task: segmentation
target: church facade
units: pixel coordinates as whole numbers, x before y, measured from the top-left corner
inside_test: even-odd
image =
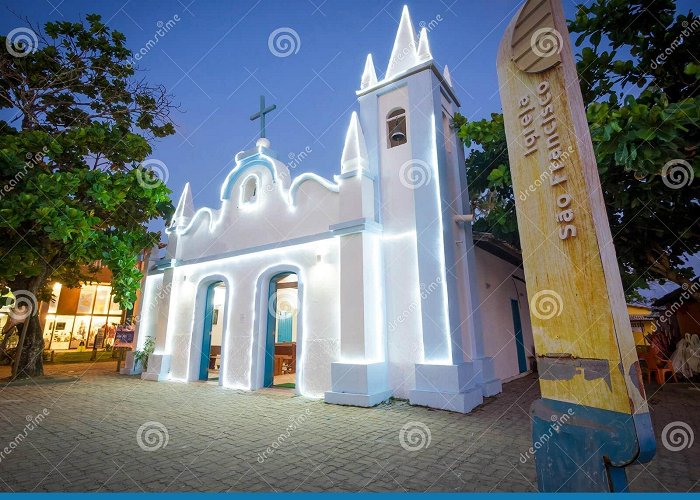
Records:
[[[474,242],[462,146],[450,122],[460,106],[448,72],[439,70],[431,55],[426,28],[417,36],[405,6],[384,79],[378,80],[371,55],[367,59],[357,95],[358,109],[350,117],[338,174],[331,181],[308,172],[291,179],[289,167],[277,158],[269,140],[261,138],[254,149],[237,153],[235,167],[222,182],[219,208],[194,208],[189,185],[185,187],[167,232],[166,256],[151,267],[144,282],[137,334],[140,347],[149,336],[156,342],[143,379],[180,381],[215,380],[224,387],[252,391],[270,386],[291,387],[299,394],[338,404],[373,406],[392,397],[407,399],[414,404],[466,413],[500,391],[503,381],[528,371],[527,354],[533,351],[526,292],[517,254],[487,238]]]

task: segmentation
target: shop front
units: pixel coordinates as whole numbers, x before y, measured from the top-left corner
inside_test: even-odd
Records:
[[[53,350],[70,349],[84,350],[93,348],[95,342],[98,348],[104,348],[113,346],[116,327],[124,322],[124,312],[114,300],[110,283],[98,284],[84,284],[79,288],[67,288],[56,282],[53,287],[53,300],[45,306],[44,331],[43,335],[45,348]]]

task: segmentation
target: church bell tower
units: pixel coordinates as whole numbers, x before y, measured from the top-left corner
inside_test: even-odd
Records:
[[[416,36],[408,9],[404,6],[389,63],[383,79],[378,79],[372,56],[368,55],[358,91],[359,119],[365,138],[368,161],[367,171],[375,180],[375,217],[382,230],[382,255],[390,385],[409,382],[410,403],[465,412],[480,404],[484,397],[500,392],[501,385],[494,372],[492,358],[484,358],[482,329],[475,286],[474,253],[463,148],[451,124],[459,105],[447,67],[440,71],[433,59],[425,26]]]

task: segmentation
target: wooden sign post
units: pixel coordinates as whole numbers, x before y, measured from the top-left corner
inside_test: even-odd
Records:
[[[655,451],[655,441],[605,207],[592,144],[563,11],[558,0],[528,0],[510,24],[499,47],[498,73],[520,236],[522,246],[542,398],[530,407],[533,420],[533,453],[536,463],[540,491],[622,491],[628,489],[624,467],[636,461],[650,461]]]

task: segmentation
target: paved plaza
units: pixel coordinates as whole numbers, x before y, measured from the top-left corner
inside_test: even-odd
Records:
[[[530,376],[505,384],[503,393],[467,415],[410,406],[405,401],[392,401],[372,409],[336,406],[296,396],[290,390],[272,389],[251,393],[223,389],[211,383],[156,383],[115,374],[113,363],[48,366],[47,373],[78,376],[75,382],[3,387],[0,399],[0,445],[10,452],[0,456],[0,491],[399,491],[536,491],[534,460],[521,461],[521,455],[531,446],[528,406],[538,395],[536,377]],[[661,431],[670,422],[682,422],[696,434],[700,431],[700,391],[686,383],[648,388],[658,443],[658,453],[651,465],[630,467],[628,474],[633,491],[700,491],[700,442],[676,452],[661,444]]]

